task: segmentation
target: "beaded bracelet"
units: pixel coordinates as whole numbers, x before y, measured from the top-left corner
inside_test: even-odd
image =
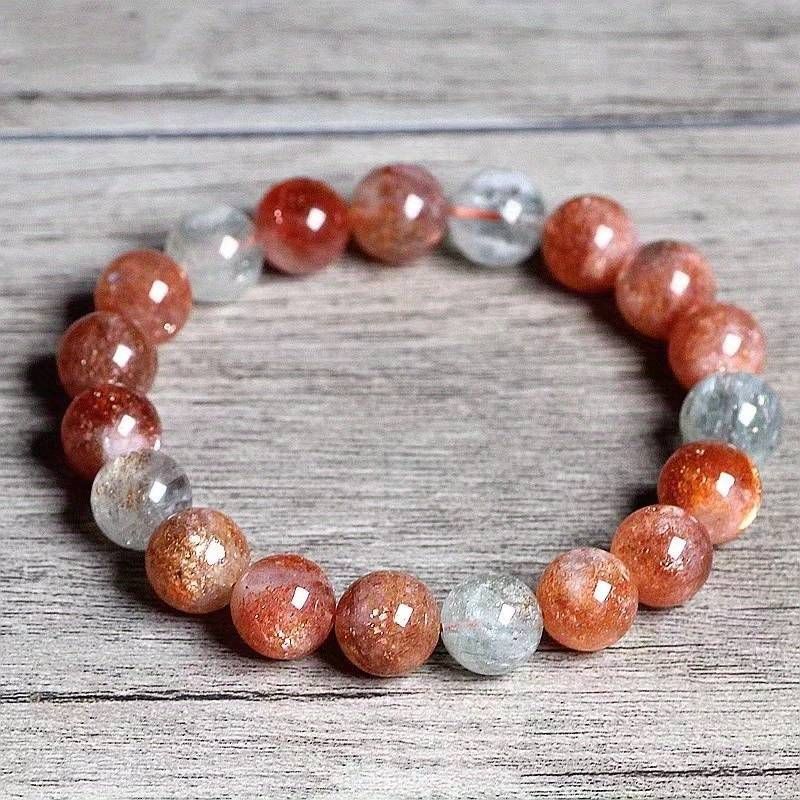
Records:
[[[296,659],[317,650],[333,630],[343,653],[363,672],[384,677],[409,673],[427,660],[441,637],[449,653],[466,669],[485,675],[502,674],[530,660],[545,629],[555,642],[578,651],[596,651],[615,643],[630,629],[639,604],[661,608],[684,604],[702,587],[712,567],[713,545],[733,540],[755,519],[762,498],[758,466],[777,446],[782,421],[778,395],[757,374],[763,367],[766,341],[758,324],[745,310],[715,302],[715,281],[706,258],[688,244],[665,240],[640,246],[627,211],[611,199],[593,195],[572,198],[546,217],[540,193],[523,174],[505,170],[485,170],[466,184],[449,203],[435,177],[419,166],[396,164],[375,169],[359,183],[349,206],[327,184],[301,177],[281,182],[262,198],[253,220],[238,210],[224,205],[187,217],[170,233],[164,253],[140,249],[120,256],[104,270],[95,288],[95,311],[71,324],[60,344],[57,369],[64,388],[73,398],[62,421],[61,437],[67,461],[80,476],[92,480],[91,505],[99,529],[115,544],[145,552],[146,573],[156,594],[169,606],[192,615],[212,612],[228,606],[236,629],[250,648],[270,659]],[[193,507],[189,479],[175,460],[160,452],[162,424],[146,396],[157,369],[156,347],[182,329],[194,300],[211,303],[233,301],[258,280],[265,259],[275,270],[294,275],[310,274],[340,257],[351,236],[362,252],[380,263],[398,265],[430,252],[448,233],[452,246],[472,262],[488,267],[509,267],[527,261],[538,246],[551,276],[570,290],[586,293],[614,290],[620,313],[638,333],[668,342],[668,360],[677,379],[689,391],[679,415],[683,444],[667,461],[658,479],[658,502],[628,515],[614,534],[609,552],[587,546],[560,555],[547,566],[535,591],[512,575],[490,574],[470,578],[449,592],[441,611],[429,589],[412,574],[377,570],[355,581],[337,602],[322,567],[300,555],[278,553],[251,564],[249,545],[236,523],[220,511]]]

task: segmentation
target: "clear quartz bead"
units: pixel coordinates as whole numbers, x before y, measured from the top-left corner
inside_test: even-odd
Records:
[[[220,205],[193,213],[182,219],[170,233],[165,246],[165,252],[185,269],[190,279],[194,299],[201,303],[224,303],[236,300],[251,286],[258,281],[263,265],[263,251],[255,239],[253,223],[243,211],[227,205]]]
[[[735,446],[746,453],[758,464],[763,463],[779,444],[782,425],[782,410],[778,394],[759,376],[743,372],[715,373],[698,382],[686,396],[680,412],[680,428],[683,441],[721,440]]]
[[[508,575],[490,574],[471,578],[456,586],[445,599],[441,613],[443,643],[453,658],[469,671],[484,675],[498,675],[506,673],[527,662],[538,647],[543,627],[542,617],[534,591],[517,578]]]
[[[90,501],[95,520],[102,533],[113,542],[125,548],[144,551],[152,533],[162,522],[174,514],[191,506],[192,496],[189,480],[183,468],[166,454],[151,450],[140,450],[120,456],[104,465],[96,476],[91,490]]]
[[[540,192],[522,172],[503,169],[488,169],[477,174],[461,187],[452,199],[448,220],[450,240],[453,246],[469,260],[480,265],[494,267],[512,266],[521,263],[530,257],[538,244],[545,216],[544,205]]]

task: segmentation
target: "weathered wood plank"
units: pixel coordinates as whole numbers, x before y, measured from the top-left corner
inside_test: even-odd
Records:
[[[616,0],[597,4],[493,0],[479,3],[399,1],[360,3],[349,0],[201,3],[178,0],[138,3],[37,2],[6,0],[0,10],[0,126],[7,133],[250,130],[425,128],[444,126],[633,124],[701,119],[773,118],[800,113],[800,11],[795,0],[769,0],[755,5],[745,0],[709,0],[705,3]]]

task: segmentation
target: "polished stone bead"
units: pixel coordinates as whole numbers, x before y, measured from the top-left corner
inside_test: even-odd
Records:
[[[713,301],[716,287],[711,267],[701,253],[690,245],[675,241],[657,241],[642,246],[631,261],[619,273],[616,283],[616,303],[622,315],[633,328],[646,336],[666,340],[678,315],[688,313]]]
[[[729,444],[718,441],[702,441],[685,444],[673,453],[662,468],[658,482],[658,503],[680,506],[706,526],[712,543],[721,544],[738,537],[755,519],[761,504],[761,480],[755,463],[742,451]]]
[[[568,648],[580,651],[596,651],[614,644],[630,629],[637,611],[638,597],[636,586],[626,565],[612,554],[596,548],[582,547],[560,555],[547,566],[539,582],[536,593],[542,613],[545,630],[555,641]]]
[[[415,670],[427,660],[435,648],[439,637],[440,615],[437,603],[426,585],[408,573],[389,571],[376,571],[358,579],[345,591],[336,609],[335,633],[342,652],[356,667],[369,674],[384,677],[403,675]]]
[[[710,573],[713,557],[713,546],[705,526],[683,509],[666,505],[652,505],[633,512],[619,526],[612,540],[611,552],[627,566],[637,587],[640,603],[655,608],[663,608],[681,605],[693,597],[705,583]]]
[[[157,356],[156,349],[133,323],[118,314],[107,312],[93,312],[74,322],[62,336],[57,355],[57,367],[60,380],[66,392],[73,397],[87,389],[100,384],[111,383],[122,385],[137,392],[146,393],[152,385],[157,369]]]
[[[489,169],[479,173],[462,186],[452,199],[448,219],[450,241],[457,250],[473,263],[493,267],[516,266],[529,258],[538,244],[544,219],[544,205],[540,192],[523,173],[505,169]]]
[[[192,302],[191,288],[185,271],[168,256],[158,251],[145,249],[131,251],[120,256],[109,264],[98,279],[94,294],[96,308],[121,314],[134,322],[151,342],[158,344],[170,339],[183,327],[190,313]]]
[[[742,372],[715,373],[697,383],[686,396],[680,412],[680,430],[684,442],[703,440],[721,440],[729,443],[744,451],[758,464],[763,463],[779,444],[783,420],[781,404],[777,393],[759,376]]]
[[[228,604],[234,586],[248,567],[250,552],[245,536],[233,520],[222,512],[206,508],[188,508],[170,517],[157,528],[149,540],[145,553],[146,572],[152,587],[161,600],[175,609],[192,614],[204,614],[219,610]]]
[[[224,303],[236,300],[250,287],[257,283],[262,272],[264,256],[262,249],[255,239],[255,228],[249,217],[239,209],[226,205],[219,205],[185,216],[170,233],[165,246],[165,253],[185,270],[190,282],[194,301],[201,303]]]
[[[141,450],[119,456],[102,467],[95,477],[90,496],[91,507],[95,521],[104,535],[113,542],[125,548],[144,551],[151,534],[164,520],[176,513],[191,506],[192,496],[189,480],[183,468],[167,455],[153,450]]]
[[[719,303],[700,308],[677,319],[669,337],[668,356],[670,365],[677,380],[687,389],[702,379],[716,372],[761,372],[765,361],[766,345],[764,334],[757,322],[749,313],[735,306]]]
[[[469,671],[483,675],[499,675],[509,672],[527,662],[537,649],[542,633],[542,618],[535,593],[519,579],[508,575],[489,574],[470,578],[452,589],[442,606],[441,618],[443,643],[453,658]]]
[[[594,195],[583,195],[568,200],[554,211],[545,222],[541,243],[543,259],[551,274],[556,280],[568,288],[578,292],[591,293],[609,290],[614,286],[617,275],[633,256],[636,250],[637,236],[633,223],[624,208],[610,198]]]
[[[61,426],[61,440],[67,462],[79,475],[89,480],[93,479],[104,463],[126,453],[146,449],[159,449],[161,444],[161,423],[155,408],[147,398],[121,386],[106,384],[87,389],[74,398],[64,414]]]
[[[264,558],[251,565],[235,585],[230,602],[232,620],[241,638],[254,650],[267,658],[285,660],[301,658],[315,651],[325,642],[333,627],[336,605],[333,589],[324,571],[313,561],[296,554],[279,554]]]
[[[335,191],[325,183],[307,178],[293,178],[273,186],[262,198],[255,215],[257,235],[269,265],[282,272],[297,275],[313,273],[341,257],[349,237],[349,224],[347,206]]]
[[[447,204],[440,184],[429,172],[420,166],[408,164],[392,164],[375,169],[363,178],[355,190],[350,209],[350,219],[353,235],[361,250],[370,257],[389,264],[399,264],[412,260],[429,252],[442,240],[446,228]]]

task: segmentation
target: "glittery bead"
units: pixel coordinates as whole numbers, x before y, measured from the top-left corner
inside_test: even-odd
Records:
[[[343,653],[356,667],[369,674],[385,677],[403,675],[416,669],[428,659],[436,646],[439,636],[440,615],[436,601],[426,586],[407,572],[377,571],[364,576],[353,583],[342,596],[337,607],[335,626],[336,637]]]
[[[681,605],[693,597],[706,582],[712,566],[713,547],[705,526],[684,510],[674,506],[652,505],[633,512],[620,524],[612,540],[611,552],[627,566],[637,587],[640,603],[652,607],[661,608]]]
[[[194,301],[200,303],[224,303],[236,300],[250,287],[257,283],[262,272],[264,255],[255,238],[255,228],[249,217],[239,209],[226,205],[219,205],[193,213],[183,218],[169,234],[164,252],[185,270],[190,281]]]
[[[669,363],[678,381],[686,388],[690,388],[700,380],[716,372],[761,372],[765,361],[766,345],[764,334],[757,322],[749,313],[735,306],[724,304],[712,304],[678,318],[671,332],[668,349]]]
[[[584,547],[562,554],[549,564],[542,575],[536,592],[543,618],[545,631],[556,641],[568,648],[581,651],[596,651],[616,643],[630,628],[637,612],[638,598],[636,587],[628,569],[616,556],[600,549]]]
[[[624,208],[609,198],[593,195],[584,195],[570,199],[554,211],[546,220],[542,235],[542,253],[545,263],[553,277],[569,289],[588,293],[606,291],[613,287],[618,273],[635,254],[637,238],[633,224]]]
[[[755,463],[744,453],[731,445],[717,441],[701,441],[683,445],[670,456],[661,471],[658,482],[658,503],[680,506],[706,526],[712,543],[721,544],[734,539],[754,521],[761,504],[761,480]]]
[[[160,252],[152,250],[135,250],[124,254],[110,263],[103,272],[97,282],[94,295],[96,309],[118,313],[134,322],[151,342],[158,344],[171,338],[183,327],[190,313],[192,302],[191,288],[185,271],[168,256]]]
[[[454,247],[473,263],[493,267],[513,266],[529,259],[538,244],[544,219],[544,205],[540,192],[523,173],[510,170],[491,169],[480,172],[464,184],[452,199],[448,219],[450,240]]]
[[[500,675],[511,671],[529,660],[538,647],[542,632],[542,619],[535,593],[523,582],[512,576],[491,574],[471,578],[456,586],[448,595],[442,607],[441,619],[443,643],[454,659],[469,671],[484,675]]]
[[[153,450],[143,450],[122,455],[102,467],[96,476],[91,490],[90,501],[95,521],[103,534],[113,542],[123,547],[144,551],[151,534],[164,520],[176,513],[191,506],[192,495],[189,480],[184,470],[169,456]]]
[[[325,641],[333,627],[336,605],[333,589],[324,571],[316,563],[299,555],[280,554],[267,557],[251,565],[239,580],[234,588],[230,603],[232,620],[240,636],[254,650],[267,658],[285,660],[301,658],[317,650]]]
[[[394,164],[377,168],[364,177],[355,190],[350,209],[350,221],[354,238],[363,252],[372,258],[391,264],[400,264],[424,255],[436,246],[442,239],[446,228],[447,204],[440,184],[428,171],[419,166],[408,164]]]
[[[92,480],[103,464],[125,453],[146,449],[159,449],[161,444],[161,424],[155,408],[146,398],[124,387],[107,384],[87,389],[72,400],[63,417],[61,428],[61,439],[67,462],[80,476]]]
[[[697,383],[686,396],[680,412],[680,429],[684,442],[703,440],[720,440],[731,444],[744,451],[758,464],[763,463],[779,444],[783,421],[781,405],[777,393],[758,375],[738,373],[715,373]]]
[[[675,241],[656,241],[640,247],[631,262],[622,269],[616,280],[616,301],[621,314],[634,329],[647,336],[666,340],[677,317],[712,302],[715,294],[715,282],[711,267],[699,251],[687,244]]]
[[[147,392],[152,385],[157,369],[157,356],[155,347],[151,345],[135,325],[120,315],[107,312],[93,312],[79,319],[68,328],[60,342],[57,358],[58,375],[65,390],[72,397],[87,389],[100,384],[111,383],[121,385],[141,393]]]
[[[160,525],[150,538],[145,554],[145,565],[148,578],[155,592],[165,603],[178,610],[193,614],[205,614],[221,609],[228,604],[234,586],[248,567],[250,552],[245,536],[231,518],[219,511],[205,508],[190,508],[175,514]]]
[[[282,272],[299,275],[306,274],[319,270],[339,258],[345,249],[349,236],[348,207],[335,191],[325,183],[307,178],[294,178],[275,185],[265,194],[259,205],[255,215],[257,235],[269,264]]]

